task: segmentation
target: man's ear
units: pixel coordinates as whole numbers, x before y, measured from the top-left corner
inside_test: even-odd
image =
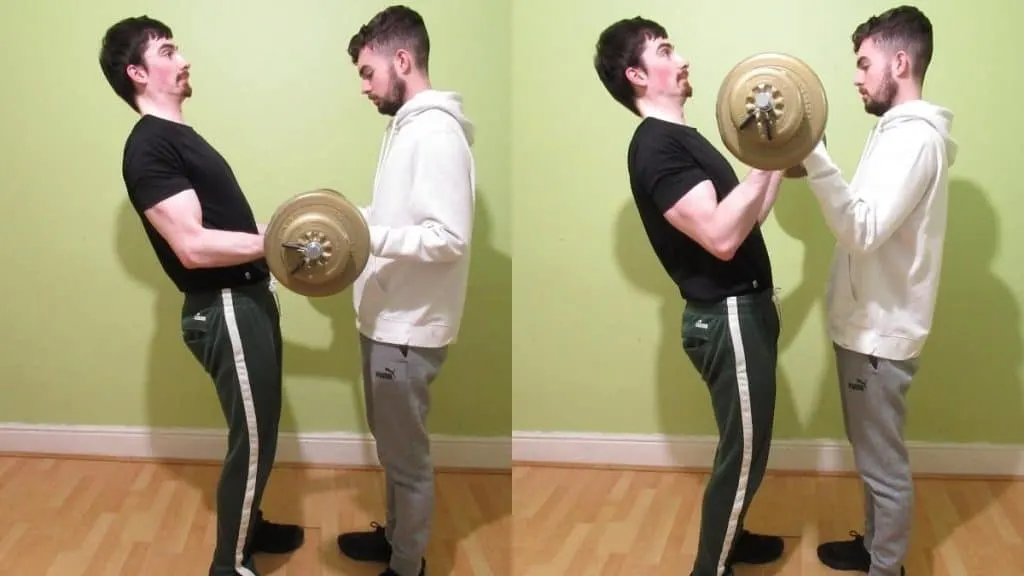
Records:
[[[144,67],[139,65],[128,65],[126,68],[126,72],[129,78],[134,81],[140,83],[144,83],[147,75]]]
[[[394,64],[397,71],[401,74],[409,74],[414,70],[415,66],[412,56],[406,49],[398,49],[395,54],[394,59]]]
[[[625,76],[632,84],[645,87],[647,80],[646,74],[640,69],[636,67],[628,67],[625,72]]]
[[[905,51],[900,50],[895,53],[892,60],[892,72],[895,77],[909,77],[912,75],[911,64],[909,56]]]

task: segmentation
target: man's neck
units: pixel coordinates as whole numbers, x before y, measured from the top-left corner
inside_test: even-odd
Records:
[[[907,87],[899,92],[893,102],[893,106],[897,106],[909,102],[915,101],[921,99],[921,90],[911,87]]]
[[[685,125],[686,121],[684,106],[681,102],[649,101],[641,100],[637,102],[637,108],[643,118],[652,117],[665,121]]]
[[[425,76],[417,74],[411,74],[406,80],[406,87],[405,100],[406,102],[412,99],[419,94],[423,92],[431,89],[430,79]]]
[[[911,77],[906,79],[901,79],[898,83],[898,90],[892,102],[893,107],[909,102],[920,100],[922,97],[922,86]]]
[[[153,116],[177,123],[184,124],[181,102],[177,100],[171,101],[158,101],[153,99],[140,97],[137,101],[138,108],[141,115],[149,115]]]

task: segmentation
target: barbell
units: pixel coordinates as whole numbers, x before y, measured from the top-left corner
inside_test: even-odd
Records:
[[[309,297],[324,297],[339,293],[351,286],[367,265],[370,252],[370,238],[369,227],[360,210],[341,193],[332,189],[322,188],[298,194],[281,203],[269,219],[264,235],[264,253],[270,272],[279,283],[290,291]]]
[[[728,72],[722,82],[717,96],[716,111],[717,126],[723,144],[739,161],[751,167],[764,170],[784,170],[799,166],[823,139],[828,116],[828,101],[823,84],[818,76],[806,62],[792,55],[773,52],[763,52],[743,59]]]

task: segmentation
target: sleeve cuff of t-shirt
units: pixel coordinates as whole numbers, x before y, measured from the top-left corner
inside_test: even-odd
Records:
[[[705,173],[697,170],[690,170],[684,173],[679,174],[660,183],[653,191],[653,199],[659,210],[664,213],[673,208],[675,204],[696,186],[709,178]]]

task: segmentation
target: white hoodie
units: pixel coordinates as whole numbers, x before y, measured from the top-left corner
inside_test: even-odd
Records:
[[[953,112],[920,99],[893,107],[880,118],[867,142],[852,182],[847,184],[821,142],[804,162],[811,188],[837,242],[828,290],[830,337],[840,346],[860,353],[896,360],[918,357],[930,332],[940,275],[947,216],[948,168],[954,163],[959,145],[950,137]]]
[[[365,270],[353,284],[353,297],[359,331],[371,339],[394,344],[422,347],[443,347],[456,340],[463,311],[468,277],[471,238],[475,206],[475,164],[471,148],[474,136],[474,126],[463,113],[461,97],[457,93],[427,90],[409,99],[389,122],[379,157],[371,205],[362,211],[370,227],[371,253]]]

